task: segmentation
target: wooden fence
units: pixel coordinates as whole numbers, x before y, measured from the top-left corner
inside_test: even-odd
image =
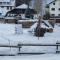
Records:
[[[60,43],[55,43],[57,44],[24,44],[12,45],[1,45],[0,43],[0,47],[4,47],[13,48],[18,48],[19,49],[18,53],[19,52],[18,54],[45,54],[43,53],[20,53],[20,48],[21,50],[22,46],[55,46],[56,48],[56,53],[59,53],[60,51],[58,49],[60,45]]]

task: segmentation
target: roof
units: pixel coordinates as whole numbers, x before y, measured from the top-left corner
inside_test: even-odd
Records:
[[[16,14],[25,14],[26,12],[26,11],[32,14],[36,14],[38,12],[34,10],[36,9],[33,9],[33,8],[29,6],[29,9],[27,4],[23,4],[19,6],[12,10],[6,13],[9,14],[7,13]]]
[[[10,2],[10,0],[0,0],[0,2]]]
[[[46,5],[48,5],[58,0],[55,0],[53,1],[48,4]]]
[[[20,13],[24,14],[25,13],[27,9],[14,9],[10,11],[7,13],[16,14],[22,14]],[[38,13],[33,9],[29,9],[30,13],[34,14]]]
[[[23,4],[21,5],[16,7],[16,8],[21,9],[27,9],[28,7],[28,5],[27,4]],[[29,7],[30,9],[34,9],[30,6]]]

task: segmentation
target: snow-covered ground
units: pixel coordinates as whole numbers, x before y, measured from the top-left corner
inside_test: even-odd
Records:
[[[39,43],[39,44],[42,44],[43,43],[44,44],[44,43],[49,43],[49,44],[56,44],[57,41],[60,41],[60,25],[55,25],[54,32],[53,33],[45,33],[44,37],[41,37],[38,39],[39,38],[33,35],[32,33],[29,32],[29,29],[23,29],[23,33],[22,34],[17,34],[15,33],[15,25],[10,25],[10,24],[0,24],[0,44],[10,44],[10,45],[17,45],[18,43],[32,43],[32,44],[35,43],[35,44],[38,44]],[[12,59],[12,60],[18,60],[21,59],[22,60],[22,59],[26,59],[26,60],[32,59],[33,60],[34,59],[35,60],[36,59],[37,60],[37,59],[40,60],[41,59],[41,60],[44,60],[44,59],[49,60],[50,59],[50,60],[54,60],[55,59],[55,60],[58,60],[60,56],[59,54],[55,54],[56,53],[56,47],[33,47],[32,46],[30,47],[28,46],[28,47],[22,47],[20,52],[44,52],[44,53],[47,53],[46,55],[44,54],[44,55],[37,55],[37,56],[16,56],[16,57],[8,57],[8,58],[7,57],[4,57],[4,58],[0,57],[1,60],[5,60],[5,59],[7,60],[9,58],[10,60]],[[18,53],[18,48],[12,48],[10,49],[10,48],[0,48],[0,54],[17,54]],[[54,53],[54,54],[51,54],[51,53]],[[48,53],[50,53],[49,55]],[[9,43],[10,42],[10,43]],[[44,57],[44,58],[43,58]],[[11,58],[11,59],[10,58]]]
[[[1,55],[0,60],[60,60],[60,54],[46,54],[42,55],[35,55],[23,56],[2,56]]]

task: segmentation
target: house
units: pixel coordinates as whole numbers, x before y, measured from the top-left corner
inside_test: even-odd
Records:
[[[28,8],[28,5],[24,4],[21,5],[12,10],[8,12],[7,13],[4,19],[5,19],[5,23],[17,23],[15,24],[19,23],[17,24],[22,24],[23,29],[24,28],[28,28],[29,27],[36,22],[35,19],[34,19],[37,14],[37,13],[30,5]],[[34,21],[33,22],[33,20],[34,20]]]
[[[59,22],[60,18],[60,0],[55,0],[53,1],[48,4],[47,3],[47,8],[50,15],[50,20],[56,20],[56,22]]]
[[[12,10],[8,12],[7,12],[6,16],[12,16],[17,15],[21,15],[21,16],[23,19],[28,18],[35,18],[33,16],[37,14],[37,13],[30,5],[29,8],[27,4],[23,4],[19,6]],[[27,15],[29,16],[26,16]]]
[[[5,16],[6,13],[11,10],[15,8],[15,0],[0,0],[0,16]]]
[[[24,20],[32,18],[30,19],[32,19],[36,17],[37,16],[37,12],[31,7],[30,8],[30,5],[28,9],[28,5],[24,4],[21,5],[10,11],[8,11],[5,17],[5,21],[6,20],[8,16],[8,21],[10,17],[11,19],[12,17],[17,20]],[[13,19],[12,18],[12,20],[13,20]]]

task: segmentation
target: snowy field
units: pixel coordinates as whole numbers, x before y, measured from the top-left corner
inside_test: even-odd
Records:
[[[60,41],[60,25],[55,25],[54,32],[52,33],[45,33],[44,37],[40,37],[38,40],[38,37],[34,36],[32,33],[28,32],[30,30],[28,29],[22,29],[23,33],[21,34],[16,34],[15,29],[15,25],[5,24],[0,24],[0,44],[6,44],[10,45],[8,44],[13,45],[17,45],[19,43],[30,43],[34,44],[32,43],[39,44],[37,43],[41,44],[44,43],[42,44],[47,43],[52,44],[56,44],[57,41]],[[28,52],[26,53],[31,52],[43,52],[48,54],[44,55],[46,54],[42,55],[37,56],[39,55],[35,56],[37,55],[33,56],[29,55],[31,56],[23,56],[9,57],[8,58],[6,57],[2,58],[1,56],[0,59],[3,60],[8,60],[8,59],[9,58],[9,60],[11,60],[11,59],[14,60],[19,60],[19,59],[23,60],[27,59],[25,60],[31,60],[29,59],[36,60],[34,59],[38,60],[36,59],[41,60],[39,59],[44,60],[44,59],[49,60],[49,59],[52,60],[59,60],[60,54],[55,54],[56,52],[56,47],[34,47],[30,46],[32,47],[22,47],[20,52]],[[18,48],[10,48],[12,49],[8,48],[0,48],[0,54],[17,54],[18,52]],[[51,54],[52,53],[54,54]],[[44,57],[44,58],[43,59],[43,57]]]

